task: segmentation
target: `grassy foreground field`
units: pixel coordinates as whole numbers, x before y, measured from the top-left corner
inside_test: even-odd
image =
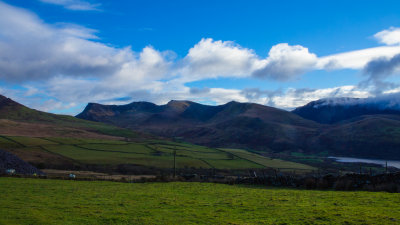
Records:
[[[236,186],[208,183],[155,183],[133,184],[123,183],[56,180],[27,179],[16,178],[0,178],[0,224],[400,224],[400,194],[360,192],[317,191],[282,189],[270,189],[258,187]]]

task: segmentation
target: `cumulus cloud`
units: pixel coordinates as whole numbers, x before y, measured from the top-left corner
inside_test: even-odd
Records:
[[[241,91],[241,93],[248,101],[271,106],[275,106],[275,102],[273,101],[273,97],[278,96],[283,94],[283,92],[281,89],[275,90],[261,90],[258,88],[246,88]]]
[[[260,62],[257,57],[257,56],[252,50],[244,48],[230,41],[215,41],[210,38],[203,39],[193,47],[191,48],[186,56],[182,61],[178,72],[186,76],[183,78],[187,81],[195,80],[201,78],[201,79],[221,77],[244,77],[249,76],[251,72],[257,67]]]
[[[319,101],[317,103],[314,107],[318,107],[326,105],[357,105],[367,107],[371,107],[381,109],[381,110],[388,109],[400,110],[400,93],[388,93],[390,94],[385,94],[378,96],[373,96],[365,98],[350,98],[346,97],[336,98],[328,98],[322,99]]]
[[[367,79],[359,83],[361,87],[371,86],[371,93],[376,95],[380,95],[397,89],[400,85],[396,83],[386,80],[391,76],[399,74],[400,68],[400,53],[391,57],[381,57],[374,59],[367,63],[363,69],[363,73],[367,76]]]
[[[302,106],[312,101],[323,99],[335,99],[344,97],[351,98],[366,98],[374,95],[367,90],[351,85],[346,86],[342,86],[330,88],[315,89],[311,88],[289,88],[285,90],[279,89],[271,91],[272,90],[261,90],[257,88],[247,89],[242,90],[241,93],[248,101],[289,110]]]
[[[244,96],[242,95],[241,90],[236,89],[216,88],[204,88],[206,89],[202,89],[202,91],[198,92],[190,92],[190,90],[186,89],[178,95],[176,95],[176,99],[185,100],[189,99],[190,100],[200,102],[210,103],[219,105],[220,104],[224,104],[231,101],[244,102],[248,102],[248,99]]]
[[[324,98],[348,97],[359,98],[366,98],[372,95],[367,91],[354,86],[348,85],[350,86],[343,86],[330,88],[318,89],[296,89],[290,88],[282,95],[272,97],[276,107],[288,109],[292,109],[297,107],[302,106],[312,101]]]
[[[359,50],[341,53],[322,57],[319,58],[315,68],[320,69],[335,70],[346,69],[351,69],[358,70],[362,69],[372,60],[382,57],[392,57],[395,55],[400,53],[400,46],[382,46],[380,47],[370,48]]]
[[[254,71],[253,74],[255,77],[264,78],[268,78],[285,81],[293,79],[293,78],[310,70],[313,68],[317,61],[317,56],[314,54],[309,52],[307,48],[299,45],[291,46],[286,43],[284,43],[273,46],[269,52],[267,59],[263,60],[263,64],[264,64],[261,68]]]
[[[65,8],[66,9],[80,11],[97,11],[101,10],[98,8],[102,5],[98,3],[91,3],[87,1],[79,0],[38,0],[44,3],[52,4],[61,6]]]
[[[46,24],[35,15],[27,11],[0,2],[0,78],[4,80],[13,81],[24,81],[42,79],[60,75],[75,76],[103,76],[112,73],[121,67],[123,63],[133,57],[129,48],[123,49],[116,49],[101,43],[89,40],[96,37],[93,30],[74,25],[52,25]]]
[[[318,61],[316,67],[318,69],[336,70],[343,69],[350,69],[359,70],[364,68],[369,67],[376,62],[385,60],[389,58],[393,58],[400,53],[400,28],[392,27],[390,28],[379,32],[374,35],[374,38],[378,40],[379,42],[389,46],[382,46],[352,51],[335,54],[322,57],[318,58]],[[382,71],[383,68],[379,69]]]
[[[363,74],[368,77],[358,85],[361,87],[370,87],[370,92],[377,96],[387,93],[393,93],[393,91],[398,89],[400,85],[386,79],[394,75],[398,75],[400,70],[400,46],[397,44],[400,44],[400,28],[391,27],[391,28],[382,31],[375,34],[374,37],[380,42],[391,46],[378,47],[384,51],[373,52],[376,54],[370,54],[374,57],[368,57],[369,59],[366,63],[360,64]]]
[[[385,57],[381,57],[370,61],[366,65],[363,70],[365,74],[369,75],[371,79],[382,79],[399,71],[400,67],[400,54],[398,54],[390,58]]]
[[[202,40],[192,48],[189,51],[187,55],[180,63],[182,67],[177,71],[185,76],[181,79],[187,82],[194,80],[221,77],[249,77],[264,78],[281,81],[285,81],[290,80],[308,71],[313,69],[317,61],[317,56],[309,52],[307,48],[299,45],[292,46],[286,43],[278,44],[272,47],[267,58],[261,59],[253,50],[242,47],[231,41],[216,41],[210,38]]]
[[[400,44],[400,28],[393,27],[390,27],[390,28],[379,32],[374,35],[375,38],[381,43],[389,45],[393,45]]]

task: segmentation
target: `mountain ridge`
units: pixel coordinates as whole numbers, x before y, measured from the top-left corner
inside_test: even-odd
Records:
[[[327,152],[332,155],[339,156],[390,158],[400,159],[400,140],[400,116],[393,114],[366,114],[360,113],[342,118],[335,123],[320,123],[315,118],[305,117],[296,113],[263,105],[252,103],[229,102],[225,104],[216,106],[204,105],[189,101],[179,101],[173,100],[164,105],[158,105],[146,102],[133,102],[126,105],[88,105],[83,112],[77,115],[78,118],[95,120],[134,130],[148,132],[153,134],[171,138],[179,137],[188,142],[214,147],[240,148],[265,152],[296,152],[313,153]],[[316,102],[311,102],[304,107],[314,106]],[[112,110],[108,113],[98,113],[103,111]],[[347,98],[350,102],[355,99]]]
[[[152,103],[134,102],[124,105],[111,105],[89,104],[82,113],[78,114],[76,118],[87,119],[110,123],[114,125],[135,130],[149,132],[158,135],[170,137],[183,137],[188,141],[198,144],[213,146],[218,146],[223,142],[232,142],[229,144],[225,144],[225,147],[243,147],[261,150],[270,149],[266,146],[268,142],[273,142],[273,148],[280,148],[279,145],[283,145],[292,146],[292,148],[302,148],[296,144],[311,132],[314,132],[320,125],[312,121],[306,120],[287,111],[253,103],[241,103],[232,101],[225,104],[216,106],[204,105],[189,101],[179,101],[173,100],[163,105],[156,105]],[[256,137],[251,138],[251,129],[258,134]],[[144,108],[140,107],[145,104],[152,107]],[[276,134],[280,138],[275,138]]]

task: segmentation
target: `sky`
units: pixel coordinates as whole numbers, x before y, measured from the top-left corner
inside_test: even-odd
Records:
[[[231,101],[252,102],[289,110],[317,99],[341,97],[372,98],[392,95],[400,92],[400,26],[399,1],[339,1],[288,1],[233,1],[184,0],[180,1],[128,0],[0,0],[0,93],[32,108],[49,112],[74,115],[82,111],[89,101],[104,104],[127,104],[134,101],[148,101],[163,105],[171,100],[188,100],[211,105],[219,105]]]

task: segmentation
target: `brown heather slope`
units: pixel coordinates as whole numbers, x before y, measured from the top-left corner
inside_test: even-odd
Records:
[[[10,135],[36,137],[73,137],[88,138],[111,139],[119,139],[139,137],[141,134],[131,131],[100,123],[83,120],[70,116],[47,113],[31,109],[12,100],[1,95],[0,96],[0,135]]]
[[[170,101],[168,104],[159,106],[152,103],[144,102],[136,102],[126,105],[103,105],[90,103],[81,114],[76,117],[90,120],[104,122],[129,129],[148,132],[158,135],[168,137],[179,137],[185,140],[193,143],[215,147],[244,148],[244,149],[282,151],[304,149],[309,138],[315,136],[322,126],[317,123],[302,118],[289,112],[271,107],[252,103],[246,103],[230,102],[226,104],[217,106],[212,106],[204,105],[188,101]]]
[[[64,137],[81,138],[104,139],[109,139],[113,140],[124,139],[121,137],[119,137],[102,134],[80,128],[68,127],[64,127],[53,124],[45,123],[30,123],[5,119],[0,119],[0,134],[7,136],[15,136],[38,137]]]

